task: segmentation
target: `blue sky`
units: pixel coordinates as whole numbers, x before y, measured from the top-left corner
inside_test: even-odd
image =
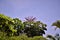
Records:
[[[25,17],[29,16],[33,16],[37,18],[37,20],[43,21],[42,22],[47,24],[47,27],[48,31],[47,29],[46,34],[53,34],[60,33],[58,28],[55,32],[54,27],[51,26],[51,24],[57,20],[60,20],[60,0],[0,0],[0,13],[4,14],[13,18],[17,18],[16,17],[22,20],[24,20]]]

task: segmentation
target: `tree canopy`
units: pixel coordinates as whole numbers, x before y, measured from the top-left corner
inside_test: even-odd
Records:
[[[45,30],[47,30],[46,26],[47,27],[47,25],[44,23],[43,22],[36,20],[36,17],[27,17],[25,18],[25,21],[20,20],[19,18],[12,18],[7,16],[3,14],[0,14],[0,40],[5,40],[6,38],[7,40],[47,40],[45,37],[43,37],[43,34],[45,34]],[[56,22],[52,23],[52,26],[56,26],[57,28],[60,28],[60,20],[57,20]],[[52,36],[52,35],[48,35],[47,37],[51,39],[54,39],[55,40],[55,37]],[[9,37],[7,38],[7,36]],[[9,39],[8,39],[9,38]]]
[[[45,35],[45,31],[43,30],[47,30],[46,27],[47,25],[39,21],[35,21],[35,19],[34,21],[35,17],[29,18],[31,17],[24,18],[27,20],[24,22],[23,23],[25,28],[24,32],[30,37],[31,35],[31,37],[36,36],[43,36],[44,33]]]
[[[60,28],[60,20],[58,20],[51,25],[53,26],[57,26],[55,27]]]
[[[46,28],[46,24],[43,23],[39,21],[35,21],[36,18],[34,17],[30,17],[24,18],[27,20],[23,22],[17,18],[11,18],[2,14],[0,14],[0,30],[7,33],[7,35],[14,35],[18,34],[18,35],[23,32],[27,34],[29,36],[40,36],[41,34],[41,36],[46,33],[45,32],[44,30],[48,30]]]

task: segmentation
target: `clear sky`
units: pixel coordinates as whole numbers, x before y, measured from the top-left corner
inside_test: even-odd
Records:
[[[60,18],[60,0],[0,0],[0,13],[4,14],[13,18],[17,18],[16,17],[22,20],[24,20],[25,17],[29,16],[33,16],[37,18],[37,20],[43,21],[42,22],[47,24],[47,27],[48,31],[47,29],[46,34],[53,34],[60,33],[59,31],[60,31],[58,28],[55,32],[54,27],[51,26],[51,24],[57,20],[59,20]]]

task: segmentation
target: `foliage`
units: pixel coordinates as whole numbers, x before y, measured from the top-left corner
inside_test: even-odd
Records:
[[[34,39],[32,40],[48,40],[42,36],[36,36],[32,38]]]
[[[19,18],[14,18],[16,19],[13,19],[15,23],[14,24],[14,29],[16,29],[18,31],[13,34],[18,35],[23,32],[21,31],[24,29],[24,25],[21,20],[17,19]]]
[[[60,28],[60,20],[58,20],[51,25],[53,26],[57,26],[55,27]]]
[[[17,34],[18,36],[21,30],[22,31],[24,29],[24,25],[23,25],[22,21],[17,18],[13,19],[9,17],[2,14],[0,14],[0,31],[6,32],[8,36],[12,36]]]
[[[60,20],[58,20],[52,24],[52,26],[56,26],[55,30],[56,29],[59,28],[60,30]],[[58,33],[56,36],[55,34],[55,38],[58,40],[60,40],[60,37]]]
[[[25,28],[24,32],[29,36],[27,37],[39,36],[41,36],[46,33],[45,32],[44,30],[48,30],[46,28],[46,24],[43,24],[42,22],[38,21],[33,20],[36,18],[32,18],[29,17],[25,18],[27,20],[24,22],[23,23],[25,27]]]
[[[47,30],[46,26],[48,26],[40,21],[36,21],[35,19],[37,18],[33,17],[28,17],[24,18],[27,20],[23,22],[19,19],[17,18],[11,18],[2,14],[0,14],[0,40],[47,40],[44,36],[43,38],[43,34],[45,34],[45,30]],[[58,22],[55,22],[51,25],[56,26],[59,28],[60,28],[60,24],[59,26],[60,22],[60,21],[56,21]],[[50,35],[51,36],[48,35],[49,38],[54,40],[54,37]]]
[[[49,40],[60,40],[60,38],[59,34],[57,34],[53,36],[51,35],[47,35],[47,38],[50,38],[47,40],[51,39]]]
[[[55,37],[54,37],[51,35],[47,35],[47,38],[50,38],[52,40],[56,40]]]
[[[14,25],[12,24],[14,24],[14,20],[11,18],[2,14],[0,14],[0,31],[6,32],[8,36],[9,35],[14,35],[12,34],[18,30],[16,30],[14,29]]]
[[[47,39],[41,36],[36,36],[32,38],[33,37],[28,38],[30,37],[27,37],[27,35],[23,34],[20,36],[10,36],[12,37],[7,36],[2,32],[0,32],[0,40],[45,40]]]
[[[1,21],[2,19],[7,20],[13,22],[13,19],[9,17],[2,14],[0,14]]]

